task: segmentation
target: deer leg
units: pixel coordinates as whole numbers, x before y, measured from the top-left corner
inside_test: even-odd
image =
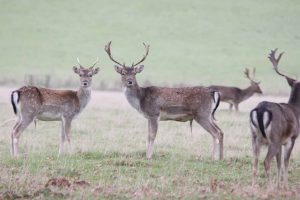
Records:
[[[276,183],[278,190],[279,188],[280,183],[281,171],[281,158],[282,150],[282,146],[280,146],[280,149],[276,155],[277,169],[277,176]]]
[[[284,163],[283,180],[283,184],[284,188],[287,188],[288,186],[288,168],[290,156],[295,143],[295,138],[292,138],[291,141],[288,142],[284,147]]]
[[[12,145],[12,154],[13,156],[17,156],[19,152],[19,139],[21,134],[28,126],[31,122],[32,122],[33,118],[32,119],[24,120],[17,122],[13,129],[11,137]]]
[[[148,136],[147,153],[147,159],[151,159],[153,154],[154,146],[154,141],[157,133],[158,127],[158,119],[156,118],[151,118],[149,119],[148,120]]]
[[[60,142],[59,151],[59,155],[63,154],[64,150],[64,145],[66,138],[65,127],[65,123],[63,119],[61,122],[61,129]]]
[[[235,103],[234,105],[236,113],[237,111],[238,113],[239,109],[238,103]]]
[[[229,103],[229,110],[232,111],[233,105],[232,103]]]
[[[258,162],[260,153],[260,149],[261,145],[256,141],[257,138],[253,136],[252,139],[252,146],[254,159],[253,160],[253,173],[252,182],[252,186],[255,186],[258,172]]]
[[[270,168],[270,164],[274,156],[278,154],[278,153],[281,148],[280,149],[280,144],[275,144],[273,143],[269,145],[267,155],[264,161],[265,172],[266,176],[267,177],[269,182],[270,182],[271,178],[270,180],[269,172]]]
[[[68,148],[70,154],[71,152],[72,154],[73,150],[71,142],[71,132],[70,134],[71,124],[72,120],[71,120],[67,118],[63,117],[62,119],[63,127],[64,136],[67,140],[68,144]]]
[[[212,135],[213,139],[213,159],[215,160],[219,160],[223,159],[223,133],[221,130],[213,121],[209,120],[209,118],[202,118],[199,116],[198,115],[195,119],[204,129]]]

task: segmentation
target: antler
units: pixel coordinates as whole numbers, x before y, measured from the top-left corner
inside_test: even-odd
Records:
[[[289,77],[285,75],[280,72],[279,72],[278,68],[278,64],[281,58],[281,57],[284,53],[285,52],[280,53],[277,59],[276,59],[275,55],[277,50],[277,47],[275,50],[271,50],[271,52],[268,57],[272,64],[273,64],[273,68],[276,72],[278,74],[287,78],[289,78]]]
[[[251,81],[255,82],[256,83],[260,83],[258,82],[254,81],[256,70],[256,68],[253,68],[253,74],[251,79],[250,74],[250,70],[247,68],[246,67],[244,73],[246,78],[247,78]]]
[[[125,67],[125,64],[126,63],[122,64],[117,61],[112,57],[111,52],[110,45],[111,47],[111,41],[106,45],[105,46],[105,50],[109,56],[110,59],[114,62],[123,67]]]
[[[78,57],[77,56],[77,61],[80,67],[82,67],[82,65],[81,65]]]
[[[98,56],[95,62],[91,67],[92,68],[99,62],[99,58]]]
[[[138,62],[136,64],[134,63],[133,62],[132,67],[134,67],[143,62],[146,58],[149,52],[149,49],[150,45],[146,45],[144,42],[143,44],[145,48],[146,52],[142,59]]]

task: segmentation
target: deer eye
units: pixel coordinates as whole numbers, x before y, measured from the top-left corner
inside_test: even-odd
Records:
[[[88,77],[92,77],[92,75],[88,75]]]

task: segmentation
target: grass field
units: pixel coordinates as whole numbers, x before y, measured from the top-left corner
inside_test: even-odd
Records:
[[[215,84],[237,85],[243,87],[248,86],[248,81],[244,79],[242,74],[244,67],[257,67],[257,78],[262,81],[262,87],[266,93],[287,93],[288,87],[282,80],[275,75],[267,58],[269,50],[277,47],[282,51],[287,52],[282,61],[283,70],[294,77],[299,77],[298,60],[300,41],[299,15],[300,11],[300,3],[294,0],[282,1],[277,0],[271,1],[236,1],[232,0],[218,1],[183,1],[177,0],[155,1],[122,1],[118,0],[106,1],[74,1],[68,0],[40,1],[36,0],[30,1],[0,0],[0,46],[2,50],[0,56],[0,84],[22,85],[25,74],[53,74],[51,83],[53,87],[78,84],[70,68],[76,64],[76,56],[85,65],[90,65],[98,55],[101,61],[101,75],[96,78],[95,83],[96,88],[119,88],[115,83],[119,81],[119,77],[114,71],[111,62],[103,50],[106,43],[113,40],[112,50],[116,58],[129,64],[142,56],[144,52],[142,42],[150,43],[151,47],[149,56],[145,62],[145,70],[139,77],[141,84],[147,80],[156,85],[171,85],[184,84],[188,85]],[[275,80],[279,84],[274,88]]]
[[[145,153],[146,148],[147,128],[146,120],[130,107],[114,108],[106,108],[88,107],[73,124],[72,133],[74,153],[58,157],[60,124],[55,122],[38,122],[36,129],[33,124],[23,133],[20,141],[21,153],[19,158],[15,159],[10,156],[10,131],[13,124],[8,124],[0,128],[0,193],[3,197],[38,199],[44,198],[97,199],[101,198],[110,199],[196,199],[202,198],[217,199],[240,199],[299,198],[300,182],[300,147],[298,141],[293,152],[289,170],[289,190],[277,190],[275,186],[275,161],[272,165],[273,184],[269,185],[264,175],[262,162],[266,152],[262,151],[260,166],[259,187],[251,187],[251,179],[252,173],[251,164],[252,160],[250,132],[248,126],[248,116],[247,112],[231,113],[225,110],[220,110],[217,114],[218,123],[225,133],[224,148],[224,161],[211,161],[212,140],[209,134],[195,124],[191,135],[188,123],[161,122],[156,140],[154,160],[147,160]],[[8,104],[1,104],[0,120],[3,121],[12,116],[12,110]]]

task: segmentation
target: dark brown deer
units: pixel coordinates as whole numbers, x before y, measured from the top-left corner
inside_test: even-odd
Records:
[[[262,90],[259,86],[260,82],[254,81],[255,75],[255,68],[253,69],[253,73],[252,78],[250,77],[249,70],[250,69],[246,68],[244,73],[246,78],[250,80],[250,86],[244,89],[241,89],[237,87],[221,86],[213,85],[209,87],[212,89],[220,92],[220,97],[221,95],[220,101],[223,102],[229,103],[229,107],[230,111],[234,105],[236,111],[240,110],[239,109],[238,105],[243,101],[244,101],[254,95],[255,93],[262,94]]]
[[[208,132],[212,135],[214,147],[213,148],[213,159],[223,159],[223,133],[219,127],[215,124],[213,116],[219,104],[219,93],[208,88],[204,87],[169,88],[163,87],[157,87],[153,86],[144,88],[139,86],[136,79],[136,74],[142,72],[144,65],[137,66],[145,60],[149,51],[149,45],[145,45],[146,53],[140,61],[129,66],[120,63],[113,58],[111,52],[111,41],[105,46],[105,50],[112,61],[116,63],[115,68],[117,73],[121,74],[122,85],[124,92],[129,104],[143,115],[148,121],[148,135],[147,156],[148,160],[152,158],[154,147],[154,142],[158,128],[158,121],[172,120],[182,122],[190,121],[194,119],[196,121]]]
[[[64,141],[67,140],[71,151],[71,141],[70,130],[72,121],[86,106],[90,100],[92,76],[98,73],[99,68],[94,68],[99,59],[91,67],[87,68],[83,67],[78,61],[80,67],[73,67],[73,71],[80,76],[80,87],[78,91],[66,90],[56,90],[30,86],[25,86],[12,92],[11,97],[11,102],[15,113],[18,117],[17,121],[13,129],[11,137],[12,143],[12,155],[17,156],[19,149],[19,139],[21,134],[28,126],[32,121],[36,119],[44,121],[62,121],[61,140],[59,150],[59,154],[63,153]]]
[[[268,145],[268,151],[264,163],[266,176],[270,179],[269,176],[270,164],[274,156],[276,156],[277,166],[277,187],[279,187],[282,176],[282,170],[283,172],[283,181],[284,187],[287,187],[288,177],[288,168],[290,156],[296,139],[299,134],[300,101],[300,82],[297,81],[279,72],[278,68],[278,64],[283,53],[279,54],[278,58],[274,57],[277,49],[271,51],[269,58],[273,65],[273,67],[276,73],[286,78],[287,81],[291,88],[291,91],[288,103],[279,103],[267,102],[265,101],[258,104],[250,113],[250,124],[252,135],[252,144],[254,157],[253,166],[253,185],[256,185],[256,178],[258,171],[258,161],[261,145]],[[282,147],[284,152],[284,168],[282,169],[281,163]]]

